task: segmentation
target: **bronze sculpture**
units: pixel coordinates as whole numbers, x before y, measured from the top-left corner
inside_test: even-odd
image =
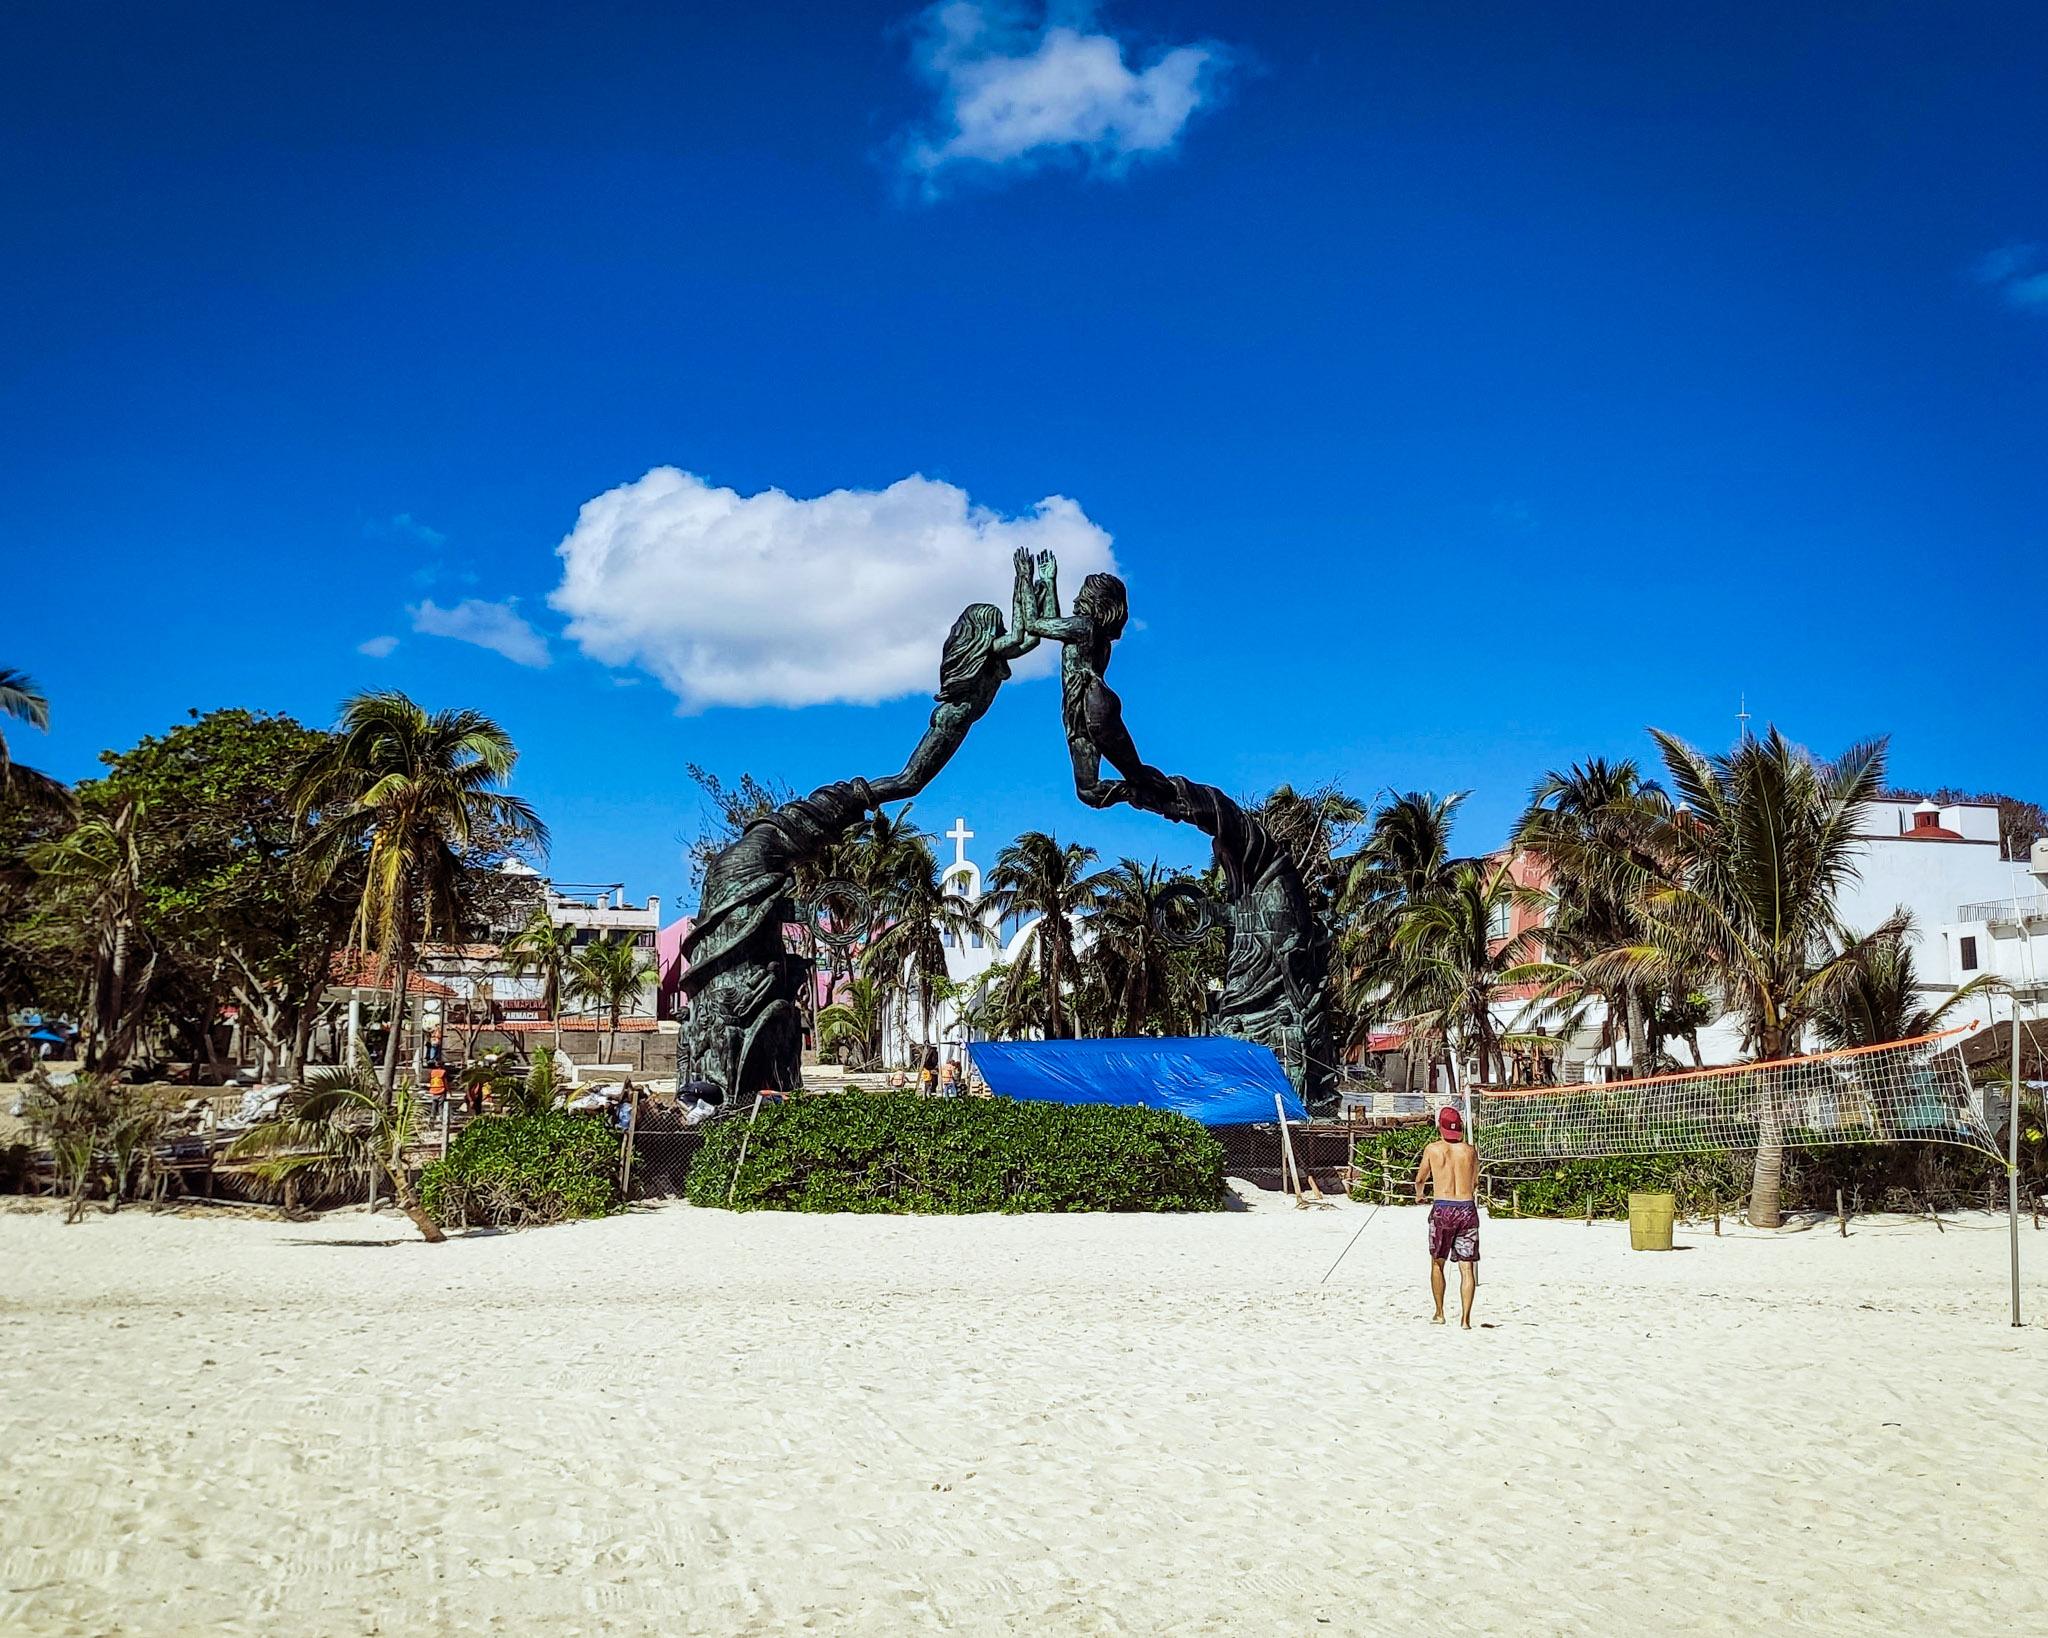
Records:
[[[1292,857],[1257,820],[1220,789],[1163,772],[1143,761],[1124,721],[1121,700],[1104,678],[1114,643],[1128,621],[1128,598],[1123,582],[1112,574],[1091,574],[1081,585],[1071,615],[1060,617],[1056,582],[1049,582],[1030,627],[1037,635],[1065,644],[1062,667],[1063,716],[1079,799],[1098,809],[1120,802],[1205,831],[1225,881],[1229,915],[1228,967],[1212,1020],[1216,1029],[1270,1046],[1306,1101],[1323,1093],[1332,1072],[1327,1010],[1328,933],[1315,915]],[[1121,777],[1105,782],[1099,770],[1106,759]]]
[[[807,962],[787,948],[784,930],[797,916],[793,885],[798,874],[882,804],[916,796],[952,757],[1010,674],[1009,662],[1038,643],[1025,628],[1055,574],[1049,553],[1038,559],[1021,550],[1014,555],[1013,632],[1006,630],[1000,610],[990,604],[971,604],[956,621],[942,656],[940,689],[928,729],[902,770],[886,777],[833,782],[749,822],[738,838],[713,855],[706,869],[698,915],[682,946],[683,990],[691,1009],[683,1046],[692,1066],[730,1097],[796,1087],[801,1078],[801,996],[811,974]]]
[[[683,945],[684,991],[692,1006],[685,1045],[698,1072],[731,1095],[792,1088],[801,1082],[801,997],[810,966],[787,949],[783,929],[795,917],[794,878],[881,804],[916,796],[944,768],[1010,675],[1010,663],[1044,639],[1062,643],[1062,712],[1078,796],[1095,809],[1120,802],[1205,831],[1227,886],[1228,971],[1212,1017],[1216,1029],[1270,1046],[1306,1099],[1323,1091],[1331,1071],[1325,1000],[1329,945],[1289,853],[1240,805],[1219,789],[1154,769],[1140,757],[1104,673],[1129,617],[1125,584],[1114,574],[1090,574],[1062,617],[1053,555],[1016,552],[1010,628],[993,604],[971,604],[955,622],[942,655],[940,685],[928,728],[900,773],[834,782],[754,820],[708,866],[699,915]],[[1101,777],[1106,760],[1119,778]]]

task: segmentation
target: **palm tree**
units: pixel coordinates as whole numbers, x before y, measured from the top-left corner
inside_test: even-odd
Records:
[[[409,1078],[384,1087],[365,1050],[352,1065],[319,1066],[309,1071],[304,1089],[287,1097],[275,1118],[256,1125],[229,1145],[228,1158],[250,1162],[250,1169],[265,1181],[279,1183],[309,1171],[341,1182],[381,1177],[390,1183],[395,1200],[428,1243],[443,1243],[446,1234],[422,1206],[404,1159],[405,1148],[417,1137],[422,1105]]]
[[[1199,1026],[1203,1002],[1201,982],[1187,951],[1170,935],[1174,907],[1192,884],[1192,879],[1126,857],[1097,876],[1097,895],[1085,921],[1090,943],[1080,965],[1101,991],[1106,1033],[1136,1036],[1154,1028],[1165,1034],[1188,1033]]]
[[[88,813],[62,837],[29,850],[30,865],[40,873],[50,896],[46,917],[64,924],[74,938],[90,950],[85,1003],[85,1036],[82,1060],[86,1071],[121,1071],[140,1036],[159,959],[146,927],[146,887],[138,835],[141,804],[125,799],[109,813]]]
[[[542,1048],[534,1052],[527,1074],[522,1078],[515,1075],[501,1077],[495,1081],[495,1089],[506,1114],[518,1117],[538,1117],[552,1112],[560,1101],[563,1088],[559,1067],[560,1053],[554,1049]]]
[[[949,939],[962,940],[983,930],[973,904],[943,881],[928,838],[921,833],[903,838],[895,848],[889,880],[878,885],[877,907],[884,924],[863,953],[861,967],[877,984],[885,1003],[897,993],[915,993],[927,1031],[940,989],[948,980],[946,945]]]
[[[1256,804],[1251,815],[1290,853],[1301,879],[1313,894],[1326,896],[1341,884],[1349,863],[1340,857],[1344,845],[1367,816],[1366,805],[1332,784],[1302,794],[1283,782]]]
[[[1575,971],[1554,989],[1562,993],[1605,1002],[1607,1039],[1619,1019],[1629,1044],[1633,1074],[1646,1074],[1657,1057],[1660,1043],[1655,1037],[1656,995],[1625,979],[1603,986],[1577,965],[1641,939],[1640,899],[1650,887],[1668,878],[1667,863],[1657,852],[1657,839],[1673,808],[1659,785],[1643,780],[1634,761],[1593,758],[1546,774],[1535,786],[1514,834],[1514,844],[1539,856],[1548,877],[1551,917],[1545,943],[1552,958]]]
[[[315,847],[316,869],[331,876],[354,854],[365,854],[365,868],[352,936],[358,949],[378,951],[391,983],[393,1026],[381,1073],[388,1094],[395,1086],[407,986],[417,946],[439,933],[457,931],[462,852],[481,831],[495,829],[526,845],[544,850],[548,831],[526,802],[497,788],[510,774],[518,755],[508,734],[490,718],[465,708],[430,713],[400,692],[375,690],[345,701],[336,732],[300,771],[292,792],[294,809],[303,822],[317,813],[322,821]]]
[[[528,920],[507,939],[502,950],[511,961],[514,973],[522,977],[530,973],[538,975],[543,981],[543,1006],[554,1023],[555,1049],[561,1049],[561,1008],[567,971],[576,951],[574,928],[555,922],[545,902],[535,906]]]
[[[1451,854],[1450,841],[1455,815],[1467,792],[1440,798],[1431,793],[1413,791],[1394,796],[1374,813],[1365,845],[1352,859],[1336,905],[1337,1001],[1347,1020],[1346,1044],[1360,1044],[1383,1015],[1401,965],[1393,943],[1403,909],[1440,894],[1458,860]]]
[[[1086,873],[1096,854],[1077,844],[1061,844],[1046,832],[1025,832],[999,854],[988,880],[982,908],[997,919],[1035,914],[1038,918],[1026,937],[1041,986],[1042,1026],[1047,1039],[1063,1038],[1069,1034],[1061,990],[1074,966],[1075,917],[1091,908],[1101,888],[1101,877]]]
[[[61,781],[12,760],[4,735],[0,735],[0,797],[46,811],[63,811],[72,801],[70,790]],[[26,673],[15,667],[0,666],[0,717],[11,717],[41,732],[49,729],[48,699]]]
[[[1396,966],[1391,1003],[1408,1014],[1412,1035],[1422,1041],[1443,1041],[1477,1062],[1481,1079],[1506,1079],[1501,1033],[1493,1022],[1491,1007],[1506,986],[1555,976],[1551,965],[1534,959],[1539,936],[1533,929],[1504,939],[1497,934],[1507,910],[1540,904],[1540,896],[1512,881],[1506,865],[1463,860],[1453,867],[1448,882],[1402,909],[1395,935]]]
[[[1032,1029],[1043,1016],[1037,968],[1027,960],[1014,965],[998,960],[965,987],[958,1016],[964,1029],[988,1039],[1010,1039]]]
[[[843,988],[843,998],[821,1009],[818,1014],[818,1039],[821,1049],[832,1049],[850,1043],[855,1050],[856,1067],[866,1068],[878,1057],[883,1024],[884,1003],[880,987],[869,977],[855,977]]]
[[[1924,1000],[1912,945],[1914,925],[1911,913],[1902,906],[1870,935],[1842,942],[1842,953],[1855,957],[1855,966],[1843,984],[1825,994],[1815,1009],[1814,1027],[1821,1044],[1828,1048],[1852,1048],[1881,1045],[1938,1033],[1959,1005],[2000,982],[1991,974],[1979,974],[1935,1007]]]
[[[1797,1052],[1807,1028],[1851,990],[1864,963],[1845,938],[1833,907],[1839,891],[1857,876],[1859,810],[1883,789],[1885,740],[1862,741],[1831,762],[1815,758],[1772,729],[1763,740],[1747,740],[1730,752],[1710,756],[1653,729],[1681,807],[1659,829],[1656,848],[1672,864],[1672,881],[1648,888],[1641,899],[1644,938],[1615,952],[1608,966],[1613,978],[1682,990],[1695,973],[1707,973],[1725,1009],[1743,1018],[1747,1046],[1764,1062]],[[1780,1226],[1785,1112],[1769,1094],[1760,1103],[1749,1218],[1758,1227]]]
[[[615,939],[597,939],[577,951],[567,971],[567,993],[570,999],[588,1004],[609,1016],[609,1034],[605,1049],[607,1062],[614,1053],[621,1012],[636,1001],[656,978],[656,967],[636,945],[631,934],[623,934]]]

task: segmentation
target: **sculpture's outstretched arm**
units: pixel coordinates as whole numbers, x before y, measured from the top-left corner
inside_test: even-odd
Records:
[[[1036,608],[1038,594],[1034,579],[1037,566],[1028,548],[1018,548],[1013,557],[1015,573],[1013,588],[1012,616],[1009,629],[994,645],[993,654],[1004,661],[1016,659],[1037,647],[1039,637],[1028,628]]]

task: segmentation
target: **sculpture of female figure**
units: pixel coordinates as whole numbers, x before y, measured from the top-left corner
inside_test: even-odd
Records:
[[[1030,551],[1019,549],[1014,555],[1012,629],[1006,631],[1000,609],[992,603],[974,603],[961,612],[946,640],[941,659],[939,690],[927,730],[900,773],[870,782],[877,802],[897,801],[919,794],[958,750],[974,723],[985,715],[1010,672],[1010,662],[1037,647],[1038,637],[1028,628],[1041,602],[1048,595],[1055,570],[1051,552],[1041,553],[1035,561]]]

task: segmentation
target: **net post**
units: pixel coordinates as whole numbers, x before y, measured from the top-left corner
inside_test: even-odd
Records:
[[[2019,993],[2016,988],[2012,993],[2012,1043],[2008,1111],[2008,1194],[2011,1327],[2021,1327],[2020,1266],[2018,1215],[2018,1145],[2020,1118],[2021,1064],[2019,1004]]]
[[[728,1209],[735,1198],[738,1178],[743,1167],[754,1126],[758,1119],[763,1100],[763,1094],[757,1093],[753,1103],[747,1128],[743,1135],[739,1153],[728,1189]]]

